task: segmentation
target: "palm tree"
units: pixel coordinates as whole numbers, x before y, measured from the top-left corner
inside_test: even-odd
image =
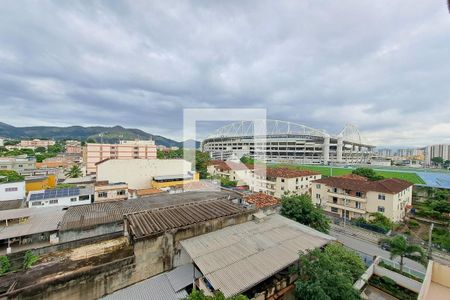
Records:
[[[407,241],[405,237],[398,235],[393,238],[389,239],[383,239],[381,242],[387,244],[390,248],[390,258],[393,259],[396,257],[400,257],[400,271],[403,271],[403,266],[404,262],[403,261],[404,257],[411,258],[423,264],[427,263],[425,258],[426,258],[424,250],[420,246],[415,244],[411,244]]]
[[[83,173],[79,166],[77,165],[73,165],[71,168],[66,170],[64,174],[65,174],[66,177],[71,178],[75,178],[82,177]]]

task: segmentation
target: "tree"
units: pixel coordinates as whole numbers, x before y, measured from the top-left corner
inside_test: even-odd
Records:
[[[369,224],[371,224],[380,227],[386,231],[387,232],[392,229],[394,224],[393,224],[391,220],[381,213],[379,212],[374,212],[376,213],[371,213],[369,216]]]
[[[10,271],[10,262],[8,257],[6,256],[0,256],[0,275],[6,273]]]
[[[27,250],[24,256],[23,266],[23,270],[24,268],[25,270],[31,268],[39,259],[39,257],[34,254],[33,253],[31,250]]]
[[[195,165],[196,171],[200,174],[200,178],[203,179],[207,178],[207,167],[210,160],[209,154],[207,152],[203,152],[198,150],[196,150],[195,155]]]
[[[282,200],[281,214],[286,217],[293,220],[303,224],[311,227],[321,232],[328,233],[330,226],[330,220],[326,217],[321,209],[317,207],[313,204],[309,195],[303,194],[304,195],[287,196],[283,197]]]
[[[407,241],[405,237],[399,235],[389,239],[382,239],[381,242],[388,245],[390,249],[390,255],[391,259],[398,257],[400,257],[400,271],[403,271],[404,257],[410,258],[415,260],[423,264],[427,263],[426,262],[426,258],[423,249],[419,245],[411,244]]]
[[[362,168],[357,168],[352,171],[352,175],[353,174],[365,177],[372,181],[380,180],[384,178],[383,176],[379,175],[377,175],[375,171],[373,169],[369,168],[361,167]]]
[[[64,152],[64,146],[62,144],[58,143],[54,144],[56,145],[52,145],[48,146],[47,151],[48,153],[57,154]]]
[[[86,143],[96,143],[96,140],[92,138],[88,138],[86,141]]]
[[[66,177],[71,178],[75,178],[82,177],[83,173],[79,166],[77,165],[73,165],[70,169],[66,170],[64,174],[65,174]]]
[[[443,164],[444,161],[442,157],[434,157],[430,160],[432,161],[434,165],[438,166],[442,164]]]
[[[18,181],[22,181],[24,180],[24,176],[18,174],[16,171],[12,170],[0,170],[0,181],[14,182]],[[6,177],[6,179],[4,178],[1,177]]]
[[[191,293],[185,300],[249,300],[247,296],[242,295],[238,295],[230,297],[225,297],[222,292],[218,292],[213,296],[206,296],[202,290],[193,290]]]
[[[255,161],[253,158],[247,155],[245,155],[241,157],[240,160],[243,164],[247,164],[254,165]]]
[[[237,183],[237,181],[235,181],[231,180],[224,176],[220,176],[220,182],[221,186],[228,187],[236,187]]]
[[[299,261],[299,269],[297,270],[299,277],[296,283],[296,299],[332,300],[336,299],[360,299],[359,295],[359,291],[353,288],[353,284],[365,272],[365,267],[360,257],[354,252],[345,248],[341,244],[334,243],[325,247],[323,251],[320,249],[315,249],[305,255],[301,255]]]
[[[445,160],[443,163],[443,167],[445,168],[449,168],[450,166],[450,160]]]
[[[35,153],[45,153],[46,152],[46,148],[44,147],[38,147],[35,149]]]

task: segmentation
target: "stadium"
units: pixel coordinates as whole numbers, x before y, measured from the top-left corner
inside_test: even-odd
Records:
[[[307,126],[290,122],[277,120],[257,120],[255,121],[244,121],[234,122],[218,129],[211,135],[202,141],[202,149],[210,154],[210,158],[219,160],[238,159],[245,155],[270,163],[327,164],[331,163],[344,164],[362,164],[367,163],[373,153],[374,146],[369,144],[362,138],[358,129],[352,125],[346,125],[338,135],[330,135],[324,130],[312,128]],[[265,128],[265,135],[254,135],[255,130],[261,127]]]

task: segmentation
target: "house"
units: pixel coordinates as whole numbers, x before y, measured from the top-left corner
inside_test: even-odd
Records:
[[[0,170],[13,170],[17,172],[17,173],[21,173],[23,171],[31,169],[35,169],[36,159],[33,157],[27,157],[27,155],[19,155],[21,156],[13,157],[1,157],[0,160]]]
[[[217,160],[213,160],[209,162],[207,168],[207,172],[212,176],[224,177],[232,181],[236,181],[238,186],[247,185],[251,182],[253,175],[253,170],[254,166],[249,164],[245,164],[238,162]]]
[[[312,182],[312,198],[314,203],[321,206],[324,210],[337,217],[351,219],[362,217],[367,218],[370,213],[380,212],[394,222],[400,222],[405,216],[408,208],[412,202],[412,192],[413,184],[407,181],[393,178],[374,181],[369,181],[367,178],[351,174],[338,177],[331,177],[319,179]]]
[[[321,173],[306,170],[299,170],[287,168],[268,168],[264,169],[256,168],[254,172],[254,178],[250,185],[250,190],[256,192],[261,192],[279,198],[285,195],[293,195],[310,194],[311,182],[321,178]]]
[[[15,182],[0,182],[0,202],[6,201],[17,200],[21,200],[25,199],[25,181],[19,181]]]
[[[47,190],[33,191],[28,194],[27,199],[28,207],[38,208],[56,206],[65,206],[65,207],[78,205],[89,204],[94,202],[94,191],[92,187],[81,188],[75,187],[77,188],[51,189]]]
[[[129,196],[128,189],[128,184],[122,182],[114,183],[110,183],[106,181],[99,181],[95,183],[94,190],[95,202],[116,201],[127,200]]]

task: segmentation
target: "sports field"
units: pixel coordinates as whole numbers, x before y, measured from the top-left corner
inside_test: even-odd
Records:
[[[334,167],[327,166],[305,165],[299,165],[295,166],[291,165],[281,165],[277,164],[276,166],[282,166],[299,169],[307,170],[316,171],[320,173],[324,176],[339,176],[349,174],[352,172],[352,168]],[[421,177],[414,172],[399,171],[383,170],[375,170],[376,173],[386,178],[396,178],[406,180],[412,183],[417,184],[425,184]]]

